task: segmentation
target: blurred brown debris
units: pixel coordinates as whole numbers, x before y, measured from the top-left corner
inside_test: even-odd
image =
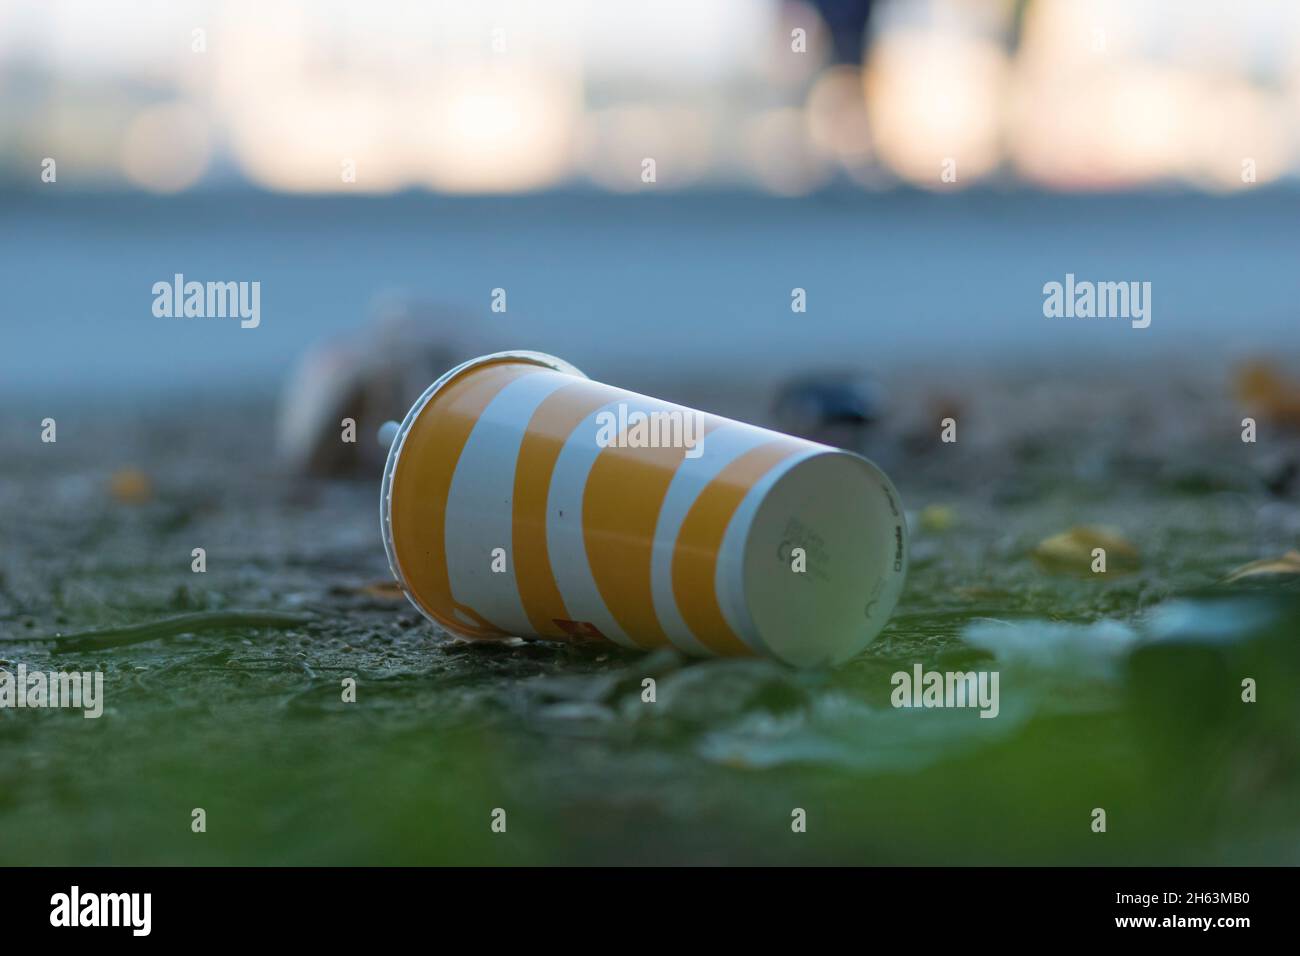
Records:
[[[302,357],[286,383],[279,408],[277,426],[277,452],[281,463],[296,475],[326,477],[378,475],[388,452],[375,437],[385,421],[400,421],[420,395],[444,372],[469,358],[498,349],[481,332],[481,320],[454,307],[398,298],[386,301],[376,309],[374,318],[359,332],[316,345]],[[346,430],[345,420],[355,422],[355,429]]]
[[[144,471],[133,467],[126,467],[118,470],[110,477],[109,491],[114,500],[122,504],[136,505],[148,502],[153,496],[153,487],[151,479]]]
[[[1235,391],[1239,401],[1258,417],[1286,427],[1300,429],[1300,383],[1288,377],[1274,364],[1265,360],[1255,360],[1242,365],[1237,369],[1234,380]]]

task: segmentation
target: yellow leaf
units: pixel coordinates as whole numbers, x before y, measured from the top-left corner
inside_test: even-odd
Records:
[[[933,504],[922,509],[919,514],[919,525],[921,529],[927,532],[941,533],[950,529],[956,522],[956,510],[949,506],[938,504]]]
[[[1234,570],[1224,579],[1224,583],[1229,583],[1246,578],[1266,575],[1285,574],[1300,574],[1300,553],[1295,550],[1291,550],[1279,557],[1259,560],[1246,564]]]
[[[1091,575],[1097,558],[1096,549],[1104,549],[1106,573],[1126,573],[1136,570],[1141,563],[1137,549],[1117,532],[1111,529],[1099,527],[1076,526],[1065,532],[1046,538],[1031,552],[1031,556],[1043,569],[1053,573],[1065,573]]]

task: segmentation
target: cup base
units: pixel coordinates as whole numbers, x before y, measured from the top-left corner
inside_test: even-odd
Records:
[[[907,560],[907,528],[899,497],[888,478],[872,462],[850,453],[831,450],[799,460],[774,482],[757,509],[745,543],[743,589],[753,638],[761,651],[800,667],[837,664],[857,654],[881,632],[903,590]]]

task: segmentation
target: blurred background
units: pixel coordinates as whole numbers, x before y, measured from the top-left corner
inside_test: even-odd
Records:
[[[450,326],[500,335],[502,343],[547,348],[607,376],[636,371],[668,345],[674,367],[708,370],[724,354],[756,368],[849,357],[873,363],[1072,353],[1082,345],[1155,360],[1175,350],[1259,351],[1293,328],[1300,271],[1276,267],[1300,254],[1295,220],[1300,149],[1300,8],[1284,0],[901,0],[586,2],[122,2],[6,0],[0,7],[0,261],[5,280],[0,386],[175,385],[267,382],[320,336],[356,328],[394,302],[427,301],[459,310]],[[150,286],[179,272],[198,280],[261,281],[263,322],[258,331],[152,317]],[[1153,327],[1138,335],[1116,322],[1044,320],[1041,286],[1070,272],[1082,279],[1153,282]],[[807,290],[808,313],[791,314],[792,288]],[[507,290],[508,313],[490,312],[492,289]]]
[[[641,158],[657,158],[664,188],[742,187],[779,195],[804,195],[839,181],[882,190],[901,182],[935,190],[942,158],[959,160],[958,186],[1018,182],[1053,190],[1108,190],[1174,183],[1217,192],[1240,190],[1242,158],[1252,158],[1260,185],[1294,176],[1300,157],[1300,10],[1285,0],[1149,0],[862,0],[621,3],[563,0],[543,5],[524,2],[148,2],[105,4],[87,0],[9,1],[0,15],[6,183],[32,189],[31,169],[46,155],[58,155],[77,186],[173,192],[241,185],[288,193],[385,193],[412,187],[450,194],[520,193],[579,186],[619,192],[638,190]],[[357,164],[356,182],[340,179],[340,160]]]

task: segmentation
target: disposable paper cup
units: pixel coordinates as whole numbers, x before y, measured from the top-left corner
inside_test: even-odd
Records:
[[[880,469],[858,455],[701,412],[590,380],[567,363],[542,353],[505,351],[465,362],[438,379],[410,409],[390,446],[381,493],[381,527],[391,570],[410,600],[433,623],[462,638],[532,637],[562,641],[605,640],[633,649],[673,648],[695,655],[765,655],[802,667],[841,662],[859,652],[881,631],[900,596],[907,567],[907,529],[897,491]]]

